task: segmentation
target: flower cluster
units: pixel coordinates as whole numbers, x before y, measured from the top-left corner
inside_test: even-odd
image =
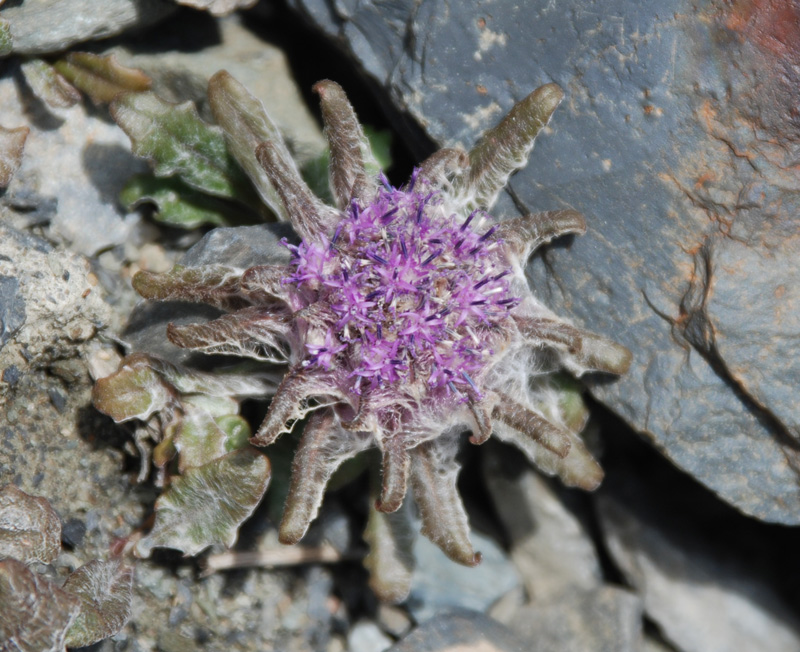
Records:
[[[307,340],[305,366],[318,366],[326,370],[344,365],[356,395],[417,377],[425,378],[431,391],[438,389],[465,402],[469,396],[481,397],[473,377],[479,377],[494,351],[487,346],[488,334],[502,326],[518,299],[509,296],[509,267],[500,254],[499,243],[491,238],[496,230],[485,213],[475,209],[464,220],[448,212],[440,194],[416,169],[405,189],[392,188],[384,177],[375,198],[364,206],[353,200],[332,235],[321,233],[317,240],[292,246],[294,273],[285,280],[295,286],[304,308],[320,302],[330,307],[335,319],[315,341]]]
[[[374,446],[381,452],[382,465],[366,536],[373,550],[367,559],[376,593],[389,600],[405,596],[410,582],[408,510],[400,510],[410,487],[422,522],[422,532],[458,563],[473,565],[481,560],[470,544],[467,516],[456,487],[459,448],[464,432],[472,432],[469,442],[480,444],[493,435],[516,446],[545,473],[558,476],[567,484],[593,490],[603,473],[577,433],[583,422],[566,414],[557,376],[563,369],[578,376],[588,371],[623,373],[631,363],[628,349],[558,318],[531,293],[523,269],[532,250],[556,237],[585,232],[585,220],[573,211],[551,211],[496,221],[487,214],[511,174],[525,164],[536,137],[564,96],[556,85],[546,85],[527,96],[469,152],[444,148],[422,163],[404,188],[391,188],[373,158],[368,143],[342,88],[330,81],[317,83],[331,156],[330,179],[336,206],[324,205],[304,182],[265,113],[252,117],[258,102],[224,72],[212,80],[213,103],[253,182],[269,181],[262,194],[275,214],[288,220],[299,238],[288,265],[260,265],[244,270],[221,265],[175,269],[165,276],[139,272],[133,284],[145,298],[202,301],[227,312],[213,322],[170,326],[166,335],[177,346],[213,353],[240,355],[289,366],[251,443],[267,447],[306,416],[280,531],[281,542],[297,543],[317,514],[329,479],[341,463]],[[239,130],[246,112],[247,123],[267,135],[258,143]]]

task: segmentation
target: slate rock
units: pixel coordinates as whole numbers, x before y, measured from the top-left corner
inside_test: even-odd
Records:
[[[536,602],[520,609],[509,624],[519,637],[529,643],[531,652],[583,652],[587,650],[594,652],[638,652],[642,645],[642,603],[639,597],[627,590],[608,585],[587,591],[573,590],[563,594],[557,599]]]
[[[567,98],[535,148],[530,163],[510,184],[522,211],[574,208],[587,215],[588,235],[559,243],[533,261],[528,272],[536,291],[555,312],[625,344],[635,353],[632,369],[621,381],[594,380],[591,391],[655,444],[667,457],[744,512],[772,522],[800,524],[800,485],[797,481],[800,409],[791,392],[800,378],[800,359],[794,354],[798,327],[797,260],[800,217],[800,182],[794,170],[800,134],[795,114],[798,92],[798,8],[795,4],[669,0],[665,2],[621,0],[600,3],[535,1],[523,3],[500,0],[484,6],[466,0],[380,1],[292,0],[294,6],[342,45],[387,91],[398,108],[411,114],[437,144],[460,142],[467,146],[535,87],[554,80],[564,88]]]
[[[423,536],[418,536],[415,540],[413,551],[416,566],[412,576],[411,589],[406,605],[411,614],[418,622],[433,617],[438,613],[458,608],[484,612],[502,597],[520,585],[520,576],[504,551],[491,539],[473,530],[471,537],[474,548],[482,554],[482,563],[473,568],[458,565],[449,560],[440,549]]]
[[[730,509],[722,510],[710,503],[710,497],[688,493],[685,486],[670,481],[671,476],[657,472],[622,475],[615,471],[598,498],[598,515],[608,551],[627,581],[642,598],[646,614],[658,627],[665,638],[683,652],[743,652],[752,650],[793,651],[800,649],[800,621],[780,593],[776,574],[794,573],[794,547],[781,551],[786,542],[753,527],[764,529],[769,526],[745,519]],[[654,487],[671,487],[668,493]]]
[[[2,18],[8,22],[12,41],[12,52],[25,55],[42,54],[62,51],[77,43],[112,36],[134,27],[142,27],[156,22],[177,10],[173,4],[159,0],[61,0],[54,2],[47,0],[26,0],[2,9]]]
[[[530,648],[526,642],[518,638],[510,629],[479,612],[462,609],[439,614],[421,625],[398,643],[387,650],[389,652],[528,652]]]

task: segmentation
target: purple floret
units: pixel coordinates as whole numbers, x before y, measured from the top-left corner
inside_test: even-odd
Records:
[[[305,240],[296,246],[288,245],[293,255],[294,272],[283,282],[295,286],[305,305],[321,301],[329,306],[335,316],[320,344],[308,344],[306,364],[324,368],[343,367],[348,373],[355,393],[409,379],[410,374],[426,379],[429,387],[462,396],[480,396],[473,378],[479,377],[489,354],[483,336],[507,318],[517,299],[509,296],[508,269],[491,238],[497,227],[486,228],[485,214],[477,210],[463,220],[446,211],[440,192],[432,191],[416,169],[406,189],[393,188],[384,177],[374,200],[363,207],[353,201],[332,236],[323,236],[316,242]]]

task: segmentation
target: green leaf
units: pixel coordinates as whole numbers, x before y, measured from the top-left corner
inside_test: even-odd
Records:
[[[151,79],[142,71],[121,65],[113,54],[103,56],[82,52],[73,52],[54,64],[54,68],[67,80],[74,86],[88,95],[95,104],[109,103],[118,95],[125,92],[142,92],[148,90],[151,85]]]
[[[12,38],[10,28],[10,24],[4,19],[0,18],[0,57],[6,56],[12,52],[13,48]]]
[[[154,527],[148,536],[139,541],[134,552],[141,557],[148,557],[153,548],[162,547],[178,549],[188,555],[195,555],[211,545],[222,544],[229,547],[234,544],[240,524],[250,516],[266,491],[270,477],[270,465],[266,456],[251,449],[242,449],[230,453],[203,466],[188,469],[185,475],[174,478],[169,488],[156,502],[156,514]]]
[[[133,152],[137,155],[150,160],[154,165],[155,174],[160,177],[176,176],[194,189],[219,197],[239,200],[249,204],[254,201],[253,193],[248,181],[228,152],[222,130],[201,120],[193,104],[189,102],[177,105],[166,102],[151,92],[138,93],[126,93],[117,97],[112,103],[110,109],[113,117],[131,139]]]
[[[92,560],[72,573],[65,582],[63,590],[77,597],[82,604],[77,618],[67,632],[66,643],[67,647],[84,647],[116,634],[130,618],[133,574],[133,569],[124,567],[118,560],[105,561]]]
[[[179,452],[179,470],[182,474],[188,469],[205,465],[233,451],[249,446],[250,428],[244,419],[234,414],[215,419],[207,412],[200,408],[188,406],[175,439],[175,444]]]
[[[329,178],[330,152],[327,148],[317,156],[309,160],[301,167],[300,172],[302,177],[314,194],[327,204],[333,204],[334,200],[330,185]]]
[[[387,170],[392,166],[391,148],[392,134],[390,130],[384,129],[379,129],[369,126],[364,126],[364,133],[368,140],[373,155],[381,170]],[[375,170],[376,174],[380,170]]]
[[[40,59],[32,59],[21,64],[21,69],[27,83],[35,95],[52,107],[61,108],[71,107],[79,102],[81,98],[79,91],[75,88],[48,63]]]
[[[61,522],[59,517],[45,498],[32,496],[22,491],[12,484],[8,484],[0,488],[0,558],[13,557],[26,563],[37,561],[50,564],[57,558],[61,548]]]
[[[172,226],[189,229],[208,224],[216,226],[226,226],[232,223],[228,217],[236,209],[224,202],[196,191],[175,177],[159,178],[145,174],[132,177],[120,193],[120,202],[129,212],[144,203],[153,203],[156,207],[153,217],[156,221]]]
[[[8,559],[0,563],[0,649],[4,652],[64,652],[66,631],[76,618],[80,609],[80,599],[64,591],[47,579],[32,572],[21,562],[14,559]]]

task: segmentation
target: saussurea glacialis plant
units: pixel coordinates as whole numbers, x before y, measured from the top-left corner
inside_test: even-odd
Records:
[[[564,96],[555,84],[544,85],[525,98],[468,153],[458,148],[444,148],[415,168],[407,185],[395,189],[382,174],[346,95],[334,81],[317,83],[330,153],[330,183],[335,206],[324,204],[305,184],[280,135],[259,102],[224,70],[210,80],[209,101],[229,148],[271,211],[291,225],[299,240],[283,243],[292,256],[288,264],[263,264],[242,269],[224,263],[197,267],[177,266],[168,274],[137,273],[133,287],[146,299],[201,302],[223,310],[222,316],[204,323],[170,324],[165,335],[177,347],[250,358],[286,369],[279,383],[259,381],[231,396],[252,395],[255,387],[274,394],[265,418],[249,442],[267,448],[307,416],[294,460],[292,478],[279,533],[282,543],[298,543],[318,513],[328,481],[343,462],[373,447],[382,455],[381,481],[376,483],[366,536],[372,548],[366,561],[375,591],[384,599],[401,600],[409,590],[411,567],[407,490],[410,486],[425,535],[456,562],[472,566],[481,560],[470,543],[467,516],[456,487],[459,446],[468,431],[471,444],[482,444],[492,435],[517,447],[544,473],[558,476],[565,484],[591,490],[599,485],[603,472],[575,430],[583,425],[566,418],[558,375],[565,370],[576,376],[592,371],[624,374],[632,359],[627,348],[559,319],[532,294],[523,270],[532,251],[558,236],[585,232],[584,217],[571,210],[529,214],[499,222],[488,213],[513,172],[525,165],[535,139]],[[95,405],[120,420],[112,405],[113,376],[97,383]],[[150,418],[155,410],[151,404],[143,413],[126,417]],[[167,420],[175,431],[175,408]],[[117,373],[130,373],[130,360]]]

